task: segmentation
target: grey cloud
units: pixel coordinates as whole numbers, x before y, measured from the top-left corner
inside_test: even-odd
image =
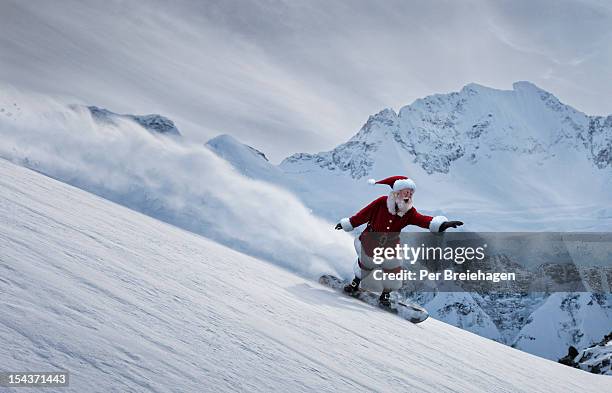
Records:
[[[472,81],[498,88],[509,88],[515,80],[530,80],[586,113],[606,114],[612,112],[612,78],[607,71],[612,62],[610,45],[612,19],[609,5],[594,1],[573,2],[395,1],[178,1],[100,2],[55,1],[0,2],[0,81],[77,97],[91,104],[102,105],[119,112],[158,112],[175,119],[186,136],[202,141],[219,133],[229,133],[265,152],[276,162],[295,151],[318,151],[330,148],[351,136],[371,114],[385,107],[399,108],[424,95],[455,90]]]

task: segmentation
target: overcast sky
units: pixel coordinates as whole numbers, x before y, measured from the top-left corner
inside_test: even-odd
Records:
[[[232,1],[88,1],[0,0],[0,83],[66,96],[84,103],[101,106],[122,113],[160,113],[173,119],[187,137],[202,141],[225,132],[265,152],[274,163],[295,152],[329,150],[355,133],[370,115],[386,107],[397,109],[425,95],[455,91],[470,82],[508,90],[515,80],[529,80],[587,114],[612,114],[612,3],[604,1],[356,1]]]

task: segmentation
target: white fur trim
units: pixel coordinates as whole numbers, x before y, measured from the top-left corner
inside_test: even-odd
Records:
[[[399,179],[401,180],[396,180],[393,185],[393,191],[397,192],[404,189],[409,189],[416,190],[416,185],[414,181],[410,179]]]
[[[340,221],[340,223],[343,229],[348,232],[353,230],[354,228],[351,223],[349,218],[342,218]]]
[[[367,180],[368,184],[373,185],[377,184],[376,183],[376,180],[372,178],[371,178]]]
[[[434,233],[438,232],[441,224],[449,220],[448,219],[448,218],[444,216],[435,216],[431,221],[429,226],[429,230]]]

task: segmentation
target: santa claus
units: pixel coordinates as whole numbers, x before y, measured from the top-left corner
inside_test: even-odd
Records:
[[[359,226],[367,224],[366,228],[355,240],[355,246],[358,256],[354,268],[355,276],[350,284],[346,285],[344,290],[351,294],[358,291],[361,281],[372,276],[374,270],[381,269],[385,273],[399,273],[401,269],[401,261],[397,259],[387,259],[381,264],[374,263],[372,258],[376,240],[372,234],[378,235],[383,234],[389,246],[389,238],[399,242],[399,232],[408,225],[414,225],[428,229],[432,232],[442,232],[449,228],[455,228],[464,224],[460,221],[450,221],[444,216],[429,216],[420,214],[413,206],[413,197],[416,187],[415,181],[403,176],[395,176],[377,181],[370,179],[370,184],[385,184],[390,186],[392,190],[388,196],[382,196],[373,201],[350,218],[342,218],[334,229],[350,231]],[[390,307],[390,292],[399,289],[403,282],[399,279],[385,279],[390,276],[383,273],[381,283],[382,291],[379,299],[381,306]]]

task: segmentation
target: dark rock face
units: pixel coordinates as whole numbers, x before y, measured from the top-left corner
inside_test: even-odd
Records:
[[[590,118],[585,145],[590,151],[592,160],[598,168],[602,169],[612,165],[612,115],[605,117],[596,116]]]
[[[572,367],[577,368],[596,374],[612,375],[612,370],[611,366],[612,362],[612,331],[599,342],[589,347],[579,351],[574,347],[570,345],[567,355],[559,360],[558,362]]]
[[[93,106],[87,106],[94,120],[106,123],[115,124],[115,118],[122,118],[132,120],[151,132],[161,134],[179,136],[181,135],[178,129],[175,125],[173,121],[163,116],[155,114],[143,115],[117,114],[106,109]]]
[[[578,367],[578,363],[573,360],[578,356],[579,352],[578,351],[574,346],[570,346],[568,349],[568,354],[564,357],[558,360],[559,363],[567,365],[571,367]]]
[[[169,119],[165,117],[158,115],[152,114],[150,115],[137,116],[133,115],[127,115],[146,129],[157,133],[164,134],[180,136],[180,133],[173,122]]]

